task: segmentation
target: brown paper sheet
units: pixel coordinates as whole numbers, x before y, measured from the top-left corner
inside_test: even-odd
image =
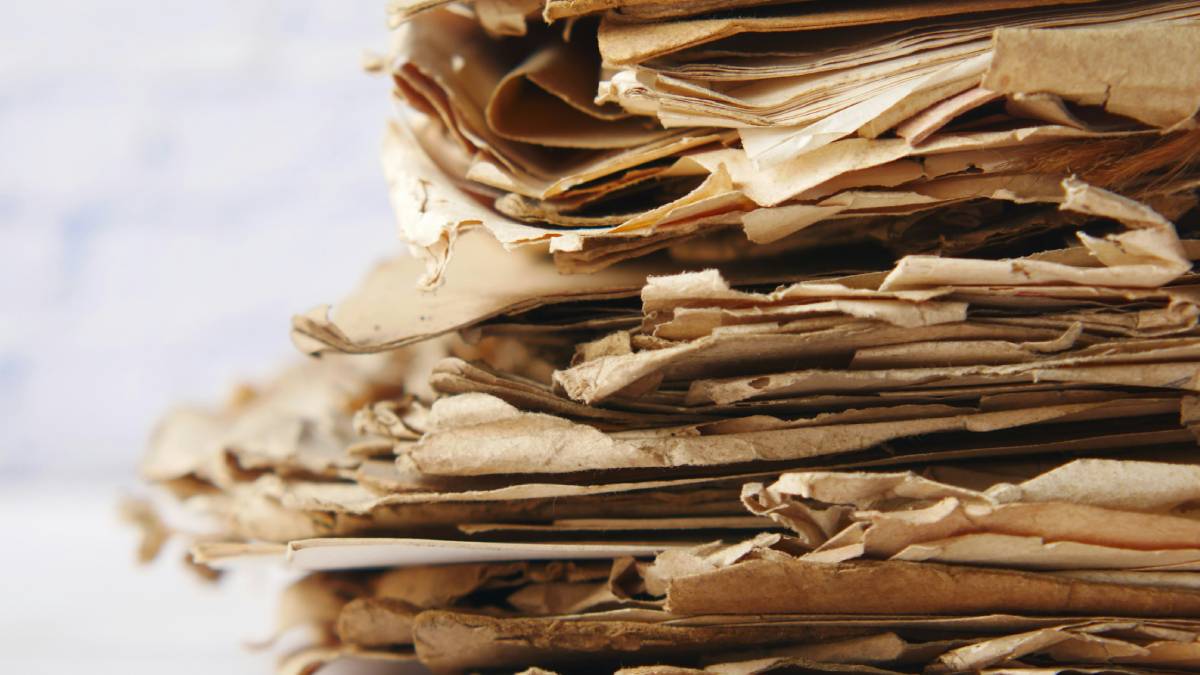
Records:
[[[1125,586],[1024,572],[896,561],[826,564],[776,557],[769,560],[749,560],[707,573],[673,578],[669,581],[667,611],[683,614],[800,612],[829,613],[963,614],[994,612],[1026,612],[1036,614],[1079,614],[1193,618],[1200,610],[1200,591]]]
[[[1192,120],[1200,108],[1200,85],[1188,74],[1200,67],[1200,25],[1141,25],[1118,29],[1093,28],[1059,31],[999,30],[995,35],[996,55],[982,85],[1001,93],[1050,94],[1088,105],[1098,105],[1115,114],[1133,118],[1152,126],[1173,127]],[[1131,67],[1132,64],[1165,64],[1171,67]],[[1047,61],[1055,63],[1055,68],[1043,67]],[[1029,59],[1036,53],[1036,63]]]
[[[618,15],[607,15],[600,30],[600,50],[607,64],[637,63],[689,47],[745,32],[788,32],[868,25],[878,23],[930,18],[964,13],[1028,7],[1041,4],[1030,0],[973,0],[950,4],[931,2],[908,2],[897,5],[880,6],[867,3],[855,3],[822,11],[805,11],[803,3],[792,13],[722,19],[695,19],[669,23],[641,23],[621,21]]]
[[[907,473],[786,473],[773,485],[746,484],[742,500],[752,513],[771,517],[795,530],[825,560],[857,556],[963,563],[1033,569],[1126,569],[1197,563],[1200,533],[1194,521],[1184,515],[1188,504],[1197,499],[1198,470],[1196,466],[1154,462],[1089,459],[1071,462],[1020,483],[997,482],[984,490],[968,489]]]
[[[990,412],[964,412],[939,410],[933,415],[903,420],[827,423],[817,419],[798,420],[750,419],[744,431],[735,427],[728,433],[706,432],[704,426],[608,434],[585,425],[541,413],[524,413],[502,401],[477,394],[468,394],[436,402],[433,413],[435,424],[411,452],[413,459],[422,471],[433,474],[466,476],[513,473],[567,473],[592,470],[702,466],[805,459],[865,450],[889,441],[930,434],[962,431],[980,433],[1120,415],[1120,406],[1107,403],[1085,403]],[[1147,408],[1139,404],[1128,412],[1132,415],[1144,415]],[[461,453],[461,447],[472,447],[471,454]],[[1179,410],[1176,403],[1166,409]]]
[[[668,547],[656,545],[489,543],[437,540],[347,537],[339,538],[295,540],[284,546],[274,546],[269,552],[256,545],[216,545],[208,543],[197,544],[193,549],[196,559],[219,568],[268,559],[276,563],[286,562],[290,569],[309,571],[358,569],[405,565],[419,565],[498,561],[611,559],[624,556],[637,557],[652,556]]]
[[[627,621],[564,621],[560,619],[500,618],[430,610],[419,615],[414,630],[415,645],[422,662],[437,669],[465,669],[485,667],[521,667],[531,662],[552,665],[596,664],[619,659],[627,663],[635,660],[650,664],[670,654],[817,640],[854,635],[859,632],[852,628],[823,628],[801,624],[781,625],[674,627],[651,622]]]

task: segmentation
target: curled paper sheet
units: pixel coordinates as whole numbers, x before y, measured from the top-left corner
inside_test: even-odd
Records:
[[[743,489],[743,502],[752,513],[769,516],[797,531],[814,548],[814,558],[829,559],[830,555],[997,565],[1034,569],[1096,569],[1200,566],[1200,529],[1185,511],[1197,498],[1198,473],[1195,466],[1150,462],[1080,459],[1020,483],[997,482],[983,492],[938,482],[912,473],[789,473],[769,486],[750,484]]]

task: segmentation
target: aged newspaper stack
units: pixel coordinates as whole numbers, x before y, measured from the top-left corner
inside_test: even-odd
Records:
[[[189,533],[195,563],[222,568],[265,557],[310,574],[289,588],[281,604],[279,633],[308,630],[311,643],[284,656],[283,670],[306,674],[338,659],[404,667],[415,660],[438,672],[836,673],[1142,673],[1200,670],[1200,279],[1192,270],[1200,251],[1200,4],[1182,1],[580,0],[393,0],[388,8],[395,49],[377,63],[404,109],[388,127],[382,158],[407,255],[377,266],[350,297],[294,318],[292,340],[311,357],[216,409],[176,411],[157,430],[143,471],[217,527]],[[142,514],[156,540],[170,528]]]

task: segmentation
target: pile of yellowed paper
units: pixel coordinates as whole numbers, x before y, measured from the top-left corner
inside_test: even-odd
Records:
[[[335,660],[444,672],[763,673],[1156,673],[1200,670],[1200,283],[1192,267],[1200,252],[1200,4],[1179,1],[585,0],[391,0],[395,49],[369,66],[390,76],[405,110],[389,127],[382,155],[401,236],[414,254],[380,264],[347,299],[294,317],[292,339],[310,357],[265,384],[240,390],[224,408],[177,410],[158,427],[143,472],[210,525],[186,532],[139,511],[152,550],[169,530],[191,539],[193,562],[218,569],[267,558],[308,573],[284,595],[277,632],[310,635],[281,661],[284,672],[310,673]]]

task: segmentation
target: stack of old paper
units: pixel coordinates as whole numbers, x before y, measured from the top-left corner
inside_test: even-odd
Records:
[[[286,672],[307,673],[339,658],[400,667],[413,658],[438,671],[550,669],[637,673],[886,672],[1154,672],[1200,670],[1200,298],[1197,190],[1200,185],[1200,8],[1189,2],[820,2],[581,0],[391,3],[397,49],[383,65],[410,108],[389,130],[383,156],[402,237],[418,255],[381,263],[347,299],[294,317],[291,338],[309,358],[216,409],[179,409],[160,424],[143,471],[207,521],[207,529],[183,529],[138,511],[153,550],[170,529],[191,541],[193,562],[219,569],[269,559],[307,573],[284,594],[277,634],[308,633],[309,641],[282,661]]]
[[[436,283],[457,232],[481,225],[506,246],[547,245],[564,272],[588,272],[668,247],[683,257],[761,256],[843,242],[871,242],[895,254],[1019,251],[1081,222],[1055,211],[1060,179],[1075,174],[1093,185],[1148,199],[1171,216],[1186,208],[1175,200],[1192,187],[1197,138],[1192,130],[1200,93],[1195,73],[1200,64],[1200,7],[1182,0],[1094,2],[1030,0],[791,2],[712,0],[676,3],[575,0],[528,2],[482,0],[464,5],[402,0],[391,3],[398,39],[389,63],[398,95],[421,115],[413,131],[391,130],[384,158],[404,237],[430,260],[429,283]],[[462,188],[491,210],[429,184],[427,160],[410,151],[415,143]]]

